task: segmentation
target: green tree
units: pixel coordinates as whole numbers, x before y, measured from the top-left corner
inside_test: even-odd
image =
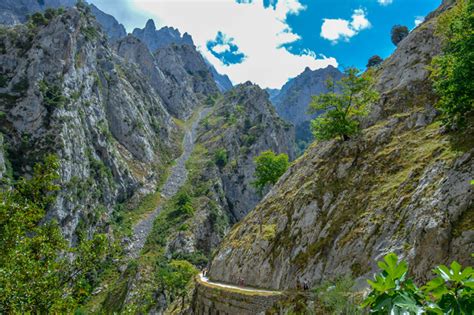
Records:
[[[268,150],[263,152],[258,156],[254,158],[255,163],[256,167],[255,174],[255,180],[253,184],[260,196],[263,192],[263,191],[267,185],[274,185],[278,180],[286,171],[288,169],[289,165],[288,155],[284,154],[284,153],[277,155],[272,151]]]
[[[185,298],[188,291],[189,291],[188,287],[190,282],[198,273],[196,267],[189,262],[185,260],[173,260],[166,265],[167,266],[161,268],[158,272],[158,277],[164,287],[169,293],[172,300],[176,298],[181,298],[182,307],[184,307]]]
[[[431,69],[431,77],[434,83],[433,86],[440,98],[437,104],[437,108],[442,112],[445,125],[451,127],[457,127],[461,128],[466,126],[467,117],[473,112],[474,96],[474,0],[461,0],[449,11],[440,17],[437,32],[443,40],[443,53],[432,60]]]
[[[393,44],[397,46],[409,33],[409,29],[405,26],[400,25],[396,25],[392,27],[391,32],[391,39]]]
[[[359,70],[354,68],[350,68],[345,71],[345,77],[340,80],[337,84],[340,93],[336,93],[336,84],[330,80],[327,81],[328,93],[315,96],[309,106],[309,112],[314,114],[324,111],[321,115],[311,121],[311,129],[316,139],[323,140],[331,139],[340,136],[343,140],[347,140],[353,135],[359,131],[359,122],[356,118],[368,115],[368,106],[378,99],[378,94],[373,87],[373,79],[370,70],[361,76]]]
[[[48,206],[55,201],[55,193],[60,189],[56,183],[59,178],[58,172],[59,164],[57,158],[53,156],[48,156],[43,163],[35,165],[33,175],[31,179],[20,178],[12,187],[0,190],[0,237],[2,248],[0,255],[0,313],[62,313],[69,312],[75,308],[83,296],[83,287],[79,280],[86,279],[89,272],[98,267],[106,252],[105,248],[106,240],[104,235],[97,235],[92,241],[85,241],[75,248],[70,248],[62,236],[58,224],[52,221],[42,223]],[[77,259],[70,261],[70,254],[75,254]]]

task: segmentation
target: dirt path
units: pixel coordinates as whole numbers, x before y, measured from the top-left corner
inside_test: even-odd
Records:
[[[258,289],[249,287],[226,284],[216,282],[212,282],[206,277],[201,273],[199,275],[199,280],[204,283],[206,283],[214,287],[218,287],[224,289],[224,290],[228,289],[251,293],[270,295],[278,295],[282,293],[279,291],[275,291]]]
[[[197,132],[197,128],[201,119],[208,115],[210,111],[209,107],[201,110],[191,127],[186,132],[183,141],[183,154],[175,160],[175,164],[171,169],[170,174],[161,191],[162,195],[166,200],[172,197],[177,193],[179,189],[186,181],[188,173],[185,165],[191,154],[194,148]],[[137,258],[144,245],[147,238],[152,229],[154,221],[162,209],[161,204],[158,208],[136,224],[133,229],[133,234],[128,249],[128,256],[131,258]]]

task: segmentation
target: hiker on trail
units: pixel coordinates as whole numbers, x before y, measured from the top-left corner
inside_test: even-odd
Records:
[[[242,286],[244,285],[244,281],[242,277],[240,277],[239,280],[239,285]]]

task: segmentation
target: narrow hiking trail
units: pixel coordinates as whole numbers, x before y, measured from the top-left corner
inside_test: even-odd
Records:
[[[217,282],[213,282],[209,281],[209,279],[202,274],[204,273],[200,273],[199,276],[199,281],[200,281],[213,287],[219,288],[224,290],[228,290],[228,289],[249,293],[251,293],[267,295],[279,295],[283,293],[280,291],[276,291],[259,289],[250,287],[240,286],[221,283]]]
[[[208,115],[211,109],[209,108],[204,108],[199,112],[198,116],[185,133],[183,141],[183,152],[181,156],[175,160],[175,163],[172,167],[169,175],[161,190],[162,197],[166,200],[174,196],[185,182],[186,182],[188,173],[185,165],[191,154],[194,148],[197,134],[197,128],[201,119]],[[147,238],[152,229],[154,221],[162,209],[163,202],[161,202],[159,207],[136,224],[133,228],[133,234],[128,249],[128,256],[133,259],[138,257],[139,254],[144,245]]]

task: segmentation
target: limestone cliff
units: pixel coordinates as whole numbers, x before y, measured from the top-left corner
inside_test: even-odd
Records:
[[[236,87],[224,95],[222,99],[218,100],[213,113],[205,120],[200,139],[205,147],[212,152],[224,150],[227,162],[218,169],[221,177],[229,208],[236,220],[242,219],[257,203],[260,199],[251,183],[254,179],[255,168],[253,158],[265,150],[271,150],[277,153],[285,153],[289,155],[290,159],[294,159],[294,141],[292,137],[293,127],[279,118],[268,100],[268,94],[257,86],[247,82]]]
[[[28,28],[22,25],[2,29],[0,36],[0,71],[2,82],[0,89],[0,131],[4,134],[7,145],[7,157],[12,166],[14,176],[30,174],[32,165],[49,153],[57,153],[61,162],[61,184],[63,188],[49,216],[58,219],[66,236],[71,239],[78,226],[85,227],[88,231],[101,222],[105,222],[116,203],[127,199],[140,189],[150,190],[163,174],[164,165],[179,153],[179,131],[158,95],[139,70],[125,62],[113,52],[99,26],[91,15],[81,13],[75,9],[69,9],[66,13],[52,18],[47,25]]]
[[[345,274],[362,280],[371,275],[376,268],[375,262],[388,252],[395,251],[408,261],[417,280],[430,276],[433,266],[455,260],[465,265],[470,263],[469,253],[474,252],[473,193],[470,181],[474,172],[474,133],[472,121],[469,129],[461,133],[447,133],[441,126],[434,108],[436,97],[432,91],[426,68],[432,57],[440,52],[439,40],[434,33],[438,11],[402,41],[393,55],[384,62],[376,74],[381,99],[373,108],[360,135],[344,142],[335,140],[315,143],[298,159],[258,206],[231,230],[212,260],[210,275],[212,280],[235,283],[241,277],[250,286],[280,289],[295,288],[298,280],[306,279],[313,285]]]

